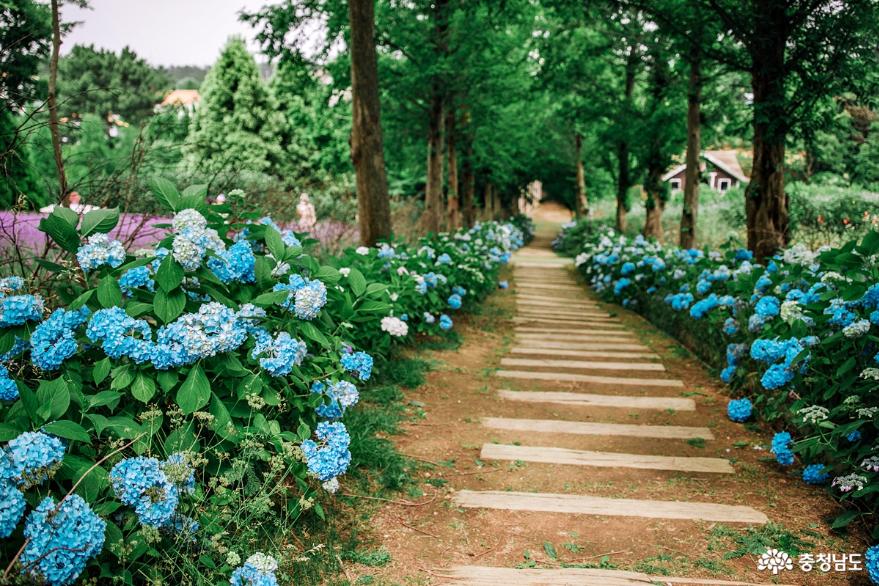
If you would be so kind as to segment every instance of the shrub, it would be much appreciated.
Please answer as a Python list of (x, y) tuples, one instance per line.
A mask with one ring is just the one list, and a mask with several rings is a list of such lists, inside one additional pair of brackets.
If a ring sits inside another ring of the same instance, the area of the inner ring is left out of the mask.
[[(748, 250), (729, 248), (719, 251), (670, 249), (640, 237), (631, 239), (606, 231), (595, 233), (578, 226), (565, 231), (581, 233), (576, 265), (601, 296), (635, 309), (689, 345), (722, 372), (722, 379), (751, 398), (756, 412), (790, 431), (776, 436), (789, 439), (772, 443), (780, 462), (810, 465), (808, 479), (815, 480), (817, 467), (834, 479), (828, 490), (851, 507), (833, 525), (840, 528), (862, 513), (872, 516), (879, 504), (879, 461), (874, 452), (879, 404), (875, 389), (879, 374), (879, 232), (870, 232), (861, 240), (814, 252), (797, 245), (772, 258), (764, 267), (754, 262)], [(573, 247), (569, 233), (562, 238), (568, 248)]]
[[(370, 378), (394, 345), (412, 340), (416, 332), (438, 333), (452, 324), (448, 312), (473, 304), (497, 287), (497, 270), (523, 241), (522, 231), (509, 224), (485, 223), (470, 229), (423, 239), (418, 246), (384, 244), (379, 248), (349, 250), (320, 264), (309, 252), (312, 239), (277, 227), (269, 218), (238, 217), (229, 205), (206, 206), (203, 187), (179, 191), (168, 181), (156, 181), (156, 196), (174, 213), (170, 233), (153, 248), (131, 253), (106, 235), (119, 221), (116, 210), (91, 211), (82, 218), (60, 207), (40, 225), (61, 250), (49, 268), (64, 276), (52, 291), (28, 292), (22, 277), (0, 279), (0, 442), (0, 490), (13, 506), (0, 515), (3, 558), (17, 561), (17, 570), (55, 584), (71, 584), (82, 574), (129, 584), (153, 581), (214, 583), (286, 576), (271, 556), (255, 550), (280, 549), (279, 537), (309, 510), (322, 517), (321, 493), (336, 490), (351, 458), (344, 415), (358, 400), (357, 384)], [(54, 542), (68, 539), (72, 527), (88, 528), (75, 552), (46, 554)], [(49, 299), (57, 307), (45, 318)]]

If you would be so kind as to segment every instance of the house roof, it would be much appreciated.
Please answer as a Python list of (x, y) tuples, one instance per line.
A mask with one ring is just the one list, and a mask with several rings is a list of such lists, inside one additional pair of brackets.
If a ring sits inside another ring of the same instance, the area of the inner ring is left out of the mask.
[[(709, 150), (702, 152), (702, 158), (734, 177), (739, 181), (744, 182), (748, 182), (748, 177), (744, 174), (738, 161), (736, 150)], [(686, 169), (686, 164), (681, 164), (674, 167), (668, 171), (662, 176), (661, 181), (667, 181), (679, 174)], [(705, 167), (704, 160), (701, 167), (703, 171)]]
[(198, 90), (186, 89), (174, 89), (166, 95), (160, 105), (161, 106), (187, 106), (197, 104), (200, 100), (200, 95)]

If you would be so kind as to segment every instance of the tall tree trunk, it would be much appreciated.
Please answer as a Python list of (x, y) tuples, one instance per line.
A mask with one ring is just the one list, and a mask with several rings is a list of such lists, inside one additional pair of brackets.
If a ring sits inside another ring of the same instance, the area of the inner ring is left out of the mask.
[(458, 171), (455, 129), (456, 129), (455, 110), (451, 100), (447, 109), (446, 118), (446, 134), (448, 169), (448, 201), (447, 212), (448, 230), (454, 230), (461, 226)]
[(661, 242), (663, 238), (662, 216), (666, 202), (667, 190), (661, 178), (671, 159), (665, 145), (668, 132), (666, 128), (666, 117), (654, 118), (663, 109), (671, 82), (671, 78), (667, 60), (661, 48), (656, 44), (651, 50), (653, 55), (650, 80), (651, 109), (654, 114), (647, 127), (646, 138), (648, 149), (646, 160), (647, 173), (644, 183), (646, 194), (646, 215), (643, 233), (646, 237), (651, 237)]
[(49, 123), (54, 157), (58, 175), (59, 185), (59, 202), (65, 202), (68, 194), (68, 185), (63, 161), (57, 104), (57, 77), (61, 40), (59, 5), (59, 0), (51, 0), (51, 6), (53, 35), (52, 36), (52, 50), (50, 62), (48, 85), (48, 97)]
[(490, 182), (486, 183), (484, 199), (485, 200), (484, 209), (484, 213), (483, 215), (485, 220), (491, 220), (495, 219), (495, 195), (493, 186)]
[(575, 208), (575, 215), (578, 217), (586, 217), (589, 211), (589, 207), (586, 190), (584, 163), (582, 159), (582, 135), (576, 132), (575, 137), (576, 178), (577, 188)]
[[(618, 169), (616, 224), (617, 230), (621, 232), (626, 230), (626, 214), (628, 206), (627, 196), (628, 190), (631, 186), (630, 167), (630, 148), (628, 137), (624, 137), (617, 143)], [(634, 90), (640, 48), (633, 45), (628, 49), (625, 71), (624, 100), (624, 115), (628, 116), (630, 113)]]
[(784, 168), (785, 146), (788, 123), (785, 107), (785, 50), (789, 33), (786, 0), (755, 0), (755, 34), (750, 48), (752, 64), (752, 86), (754, 97), (753, 126), (754, 130), (752, 175), (745, 193), (746, 203), (748, 246), (755, 254), (757, 260), (761, 262), (789, 243), (789, 206), (784, 187)]
[(430, 101), (427, 153), (427, 168), (424, 228), (427, 232), (437, 233), (440, 229), (440, 219), (442, 200), (442, 180), (443, 176), (442, 143), (443, 108), (442, 90), (438, 81), (435, 81), (433, 94)]
[(473, 226), (475, 218), (475, 191), (476, 187), (472, 161), (473, 155), (473, 148), (468, 139), (465, 156), (462, 166), (462, 177), (463, 189), (461, 202), (463, 227), (468, 228)]
[(374, 38), (374, 0), (349, 0), (348, 4), (351, 33), (351, 61), (352, 107), (351, 157), (355, 170), (360, 236), (361, 244), (372, 247), (377, 241), (390, 238), (392, 231), (388, 187), (385, 168), (378, 87), (377, 61)]
[(687, 249), (694, 248), (696, 243), (696, 230), (700, 189), (701, 173), (701, 93), (702, 89), (701, 60), (700, 48), (694, 42), (689, 55), (690, 72), (688, 91), (687, 130), (687, 143), (684, 197), (680, 224), (679, 243), (681, 248)]

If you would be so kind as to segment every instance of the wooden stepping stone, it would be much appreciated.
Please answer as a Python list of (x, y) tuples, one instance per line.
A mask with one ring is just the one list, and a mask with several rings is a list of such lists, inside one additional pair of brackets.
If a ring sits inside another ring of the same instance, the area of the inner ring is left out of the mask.
[(727, 459), (708, 457), (683, 457), (635, 454), (595, 451), (584, 451), (553, 447), (525, 446), (486, 443), (482, 446), (480, 458), (486, 460), (521, 461), (536, 463), (598, 467), (644, 469), (704, 473), (733, 474), (734, 470)]
[(517, 302), (523, 304), (539, 306), (564, 307), (580, 307), (596, 309), (600, 309), (597, 304), (586, 302), (581, 300), (571, 299), (560, 300), (539, 296), (521, 294), (516, 296)]
[(561, 368), (588, 370), (607, 370), (665, 371), (665, 367), (659, 363), (616, 362), (550, 359), (511, 358), (506, 357), (501, 360), (502, 366)]
[(526, 324), (531, 321), (532, 327), (541, 327), (548, 328), (549, 325), (553, 326), (553, 331), (557, 332), (566, 331), (572, 331), (612, 329), (622, 332), (626, 331), (623, 325), (613, 321), (594, 319), (570, 320), (561, 320), (557, 317), (534, 314), (526, 313), (528, 314), (520, 314), (514, 319), (514, 323), (521, 324)]
[(710, 521), (732, 523), (764, 524), (768, 522), (766, 515), (748, 506), (716, 504), (712, 503), (611, 498), (566, 494), (462, 490), (455, 493), (453, 499), (457, 505), (466, 508), (478, 508), (575, 514), (582, 515), (613, 516)]
[[(637, 340), (632, 333), (622, 330), (609, 330), (587, 329), (576, 331), (561, 331), (557, 329), (552, 333), (516, 333), (516, 336), (524, 340), (535, 340), (555, 342), (586, 342), (601, 343), (606, 342), (610, 343), (617, 342), (634, 342)], [(527, 320), (523, 319), (521, 323), (532, 323), (536, 320)]]
[(695, 402), (689, 398), (665, 397), (644, 397), (594, 394), (571, 392), (547, 391), (522, 391), (498, 390), (498, 396), (503, 399), (526, 402), (562, 404), (571, 406), (604, 407), (638, 409), (650, 409), (663, 410), (672, 409), (678, 411), (695, 411)]
[(552, 285), (537, 281), (531, 281), (527, 279), (517, 279), (515, 285), (515, 290), (520, 291), (529, 290), (529, 292), (539, 293), (548, 292), (566, 292), (576, 293), (582, 296), (584, 288), (576, 284), (562, 285)]
[(639, 344), (630, 342), (623, 339), (598, 343), (597, 342), (557, 341), (550, 339), (530, 339), (520, 336), (518, 343), (520, 347), (526, 350), (532, 348), (540, 350), (552, 349), (571, 350), (611, 350), (615, 351), (632, 350), (636, 350), (640, 351), (649, 350), (646, 346)]
[(534, 433), (556, 433), (580, 435), (615, 436), (635, 437), (665, 439), (694, 439), (699, 438), (707, 440), (715, 439), (710, 428), (696, 427), (605, 423), (585, 422), (561, 420), (547, 420), (483, 417), (482, 426), (494, 429)]
[(658, 355), (653, 353), (645, 352), (610, 351), (590, 350), (566, 350), (553, 348), (527, 347), (517, 346), (510, 349), (511, 354), (544, 355), (589, 358), (643, 359), (659, 359)]
[[(539, 325), (520, 325), (515, 327), (514, 333), (529, 334), (556, 334), (560, 332), (576, 332), (581, 330), (568, 328), (564, 329), (561, 329), (557, 327), (542, 327)], [(620, 332), (625, 332), (625, 329), (618, 324), (610, 323), (596, 323), (593, 327), (609, 331)]]
[(566, 382), (577, 382), (625, 386), (648, 386), (678, 388), (684, 388), (683, 381), (675, 379), (640, 378), (630, 377), (617, 377), (562, 373), (524, 371), (514, 370), (497, 370), (494, 375), (501, 378)]
[(619, 320), (619, 318), (597, 309), (580, 306), (562, 304), (542, 305), (529, 302), (517, 302), (516, 305), (519, 312), (535, 313), (547, 316), (565, 318), (582, 318), (612, 320)]
[(605, 324), (619, 326), (623, 325), (613, 318), (605, 317), (591, 317), (587, 316), (581, 317), (571, 317), (571, 314), (551, 313), (536, 311), (526, 311), (520, 310), (517, 314), (518, 319), (529, 319), (539, 321), (548, 321), (563, 324), (583, 324), (587, 325), (592, 324)]
[(472, 586), (652, 586), (667, 584), (689, 586), (791, 586), (775, 584), (774, 585), (703, 578), (695, 578), (660, 576), (652, 576), (638, 572), (592, 568), (524, 569), (477, 566), (454, 566), (448, 569), (438, 569), (433, 572), (449, 584), (466, 584)]

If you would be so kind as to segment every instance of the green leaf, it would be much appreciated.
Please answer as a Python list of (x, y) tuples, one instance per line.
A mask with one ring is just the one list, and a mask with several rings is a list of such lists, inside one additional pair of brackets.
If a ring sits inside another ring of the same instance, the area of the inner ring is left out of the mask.
[(152, 304), (135, 301), (130, 301), (126, 306), (125, 310), (128, 315), (135, 318), (140, 316), (153, 310), (153, 306)]
[(41, 416), (39, 413), (40, 402), (35, 393), (26, 385), (23, 382), (17, 381), (17, 386), (19, 390), (19, 395), (25, 410), (33, 423), (40, 424), (47, 418)]
[(269, 306), (278, 303), (284, 303), (291, 292), (287, 290), (280, 291), (276, 291), (264, 293), (258, 296), (252, 301), (255, 305), (262, 306)]
[(306, 322), (299, 323), (301, 333), (310, 339), (318, 343), (324, 347), (330, 347), (331, 345), (328, 339), (312, 323)]
[(184, 271), (180, 264), (174, 260), (173, 256), (169, 254), (162, 260), (156, 273), (156, 282), (163, 291), (170, 292), (180, 286), (184, 278)]
[(365, 313), (382, 312), (386, 312), (391, 309), (391, 305), (385, 302), (381, 302), (367, 299), (357, 307), (358, 312)]
[(45, 233), (63, 249), (69, 252), (76, 252), (80, 245), (80, 238), (77, 232), (75, 225), (72, 225), (57, 211), (65, 208), (56, 207), (52, 214), (47, 217), (42, 219), (39, 224), (39, 230)]
[(150, 187), (159, 202), (171, 211), (178, 211), (178, 206), (180, 198), (180, 193), (172, 182), (162, 177), (154, 177), (150, 182)]
[(363, 295), (367, 287), (367, 283), (365, 278), (359, 270), (352, 267), (347, 278), (350, 287), (355, 296), (359, 297)]
[(142, 373), (138, 373), (134, 381), (131, 386), (131, 393), (134, 398), (144, 403), (148, 403), (156, 393), (156, 385), (153, 379), (147, 376)]
[(92, 376), (95, 384), (100, 384), (109, 375), (111, 368), (110, 358), (106, 357), (94, 364), (92, 371)]
[(177, 403), (185, 414), (190, 414), (204, 407), (209, 401), (211, 397), (211, 388), (210, 383), (200, 365), (196, 364), (190, 371), (177, 393), (176, 400)]
[(264, 239), (267, 246), (273, 257), (280, 262), (280, 261), (284, 260), (286, 253), (286, 246), (280, 233), (273, 226), (267, 226), (265, 230)]
[(57, 206), (53, 208), (52, 215), (55, 215), (64, 221), (73, 228), (76, 229), (80, 219), (78, 213), (69, 208), (61, 206)]
[(61, 420), (48, 423), (43, 426), (43, 431), (52, 435), (71, 440), (80, 441), (87, 444), (91, 444), (91, 438), (88, 432), (80, 424), (67, 420)]
[(97, 291), (98, 300), (104, 308), (111, 308), (121, 305), (122, 301), (122, 292), (116, 280), (113, 276), (108, 274), (101, 279)]
[(844, 512), (834, 519), (832, 526), (833, 529), (839, 529), (844, 527), (848, 525), (855, 519), (859, 516), (860, 512), (856, 509), (852, 509)]
[(84, 238), (93, 233), (108, 233), (116, 226), (119, 220), (120, 214), (118, 207), (111, 209), (101, 209), (89, 211), (84, 215), (80, 229), (81, 237)]
[(558, 558), (558, 555), (554, 546), (551, 542), (544, 542), (543, 546), (544, 550), (550, 558), (554, 560)]
[(17, 428), (9, 424), (4, 423), (0, 423), (0, 442), (6, 442), (11, 440), (15, 438), (22, 433), (23, 430)]
[(0, 335), (0, 354), (4, 354), (10, 351), (14, 347), (17, 336), (13, 331), (7, 330)]
[(319, 270), (314, 277), (328, 284), (337, 284), (341, 278), (341, 275), (339, 271), (333, 267), (324, 265)]
[(224, 437), (228, 435), (226, 432), (228, 424), (231, 422), (231, 416), (224, 402), (214, 393), (212, 392), (210, 402), (209, 411), (214, 417), (214, 421), (212, 425), (212, 429), (219, 433)]
[(366, 290), (366, 294), (369, 295), (387, 290), (389, 286), (385, 285), (387, 284), (374, 282), (375, 283), (370, 283)]
[(57, 419), (65, 414), (70, 404), (70, 393), (68, 385), (66, 381), (62, 376), (50, 381), (41, 380), (36, 393), (36, 397), (39, 403), (38, 411), (44, 420), (49, 419)]
[(301, 422), (297, 429), (297, 435), (300, 440), (305, 441), (311, 437), (311, 430), (309, 426), (303, 422)]
[(182, 290), (178, 289), (170, 293), (160, 290), (157, 291), (154, 298), (154, 309), (156, 316), (160, 318), (163, 322), (168, 323), (172, 321), (182, 313), (186, 302), (186, 296)]
[(68, 305), (67, 310), (75, 310), (79, 309), (85, 305), (91, 298), (94, 295), (95, 291), (94, 289), (89, 289), (77, 297)]
[(184, 198), (196, 198), (203, 199), (206, 197), (208, 189), (208, 184), (192, 184), (183, 189), (180, 195)]
[(135, 375), (128, 364), (124, 364), (111, 370), (111, 374), (112, 378), (111, 389), (118, 390), (128, 388), (133, 382)]
[(179, 377), (178, 373), (173, 371), (159, 371), (157, 378), (158, 382), (162, 389), (167, 393), (177, 384)]
[(89, 408), (108, 406), (111, 410), (115, 408), (122, 396), (121, 393), (114, 391), (101, 391), (95, 394), (87, 396), (87, 403)]

